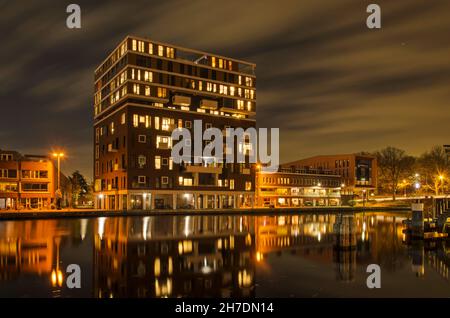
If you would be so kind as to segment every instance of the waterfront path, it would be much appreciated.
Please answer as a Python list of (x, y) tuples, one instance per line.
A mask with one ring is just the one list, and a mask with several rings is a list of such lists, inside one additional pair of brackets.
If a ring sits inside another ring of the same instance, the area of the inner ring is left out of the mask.
[(89, 209), (68, 209), (44, 211), (42, 210), (0, 211), (0, 220), (35, 219), (58, 218), (76, 218), (99, 217), (132, 216), (145, 216), (168, 215), (274, 215), (287, 214), (310, 213), (324, 214), (333, 213), (350, 213), (373, 212), (411, 212), (409, 207), (315, 207), (304, 207), (300, 208), (262, 208), (240, 209), (204, 209), (198, 210), (188, 209), (166, 210), (156, 210), (140, 211), (134, 210), (120, 211)]

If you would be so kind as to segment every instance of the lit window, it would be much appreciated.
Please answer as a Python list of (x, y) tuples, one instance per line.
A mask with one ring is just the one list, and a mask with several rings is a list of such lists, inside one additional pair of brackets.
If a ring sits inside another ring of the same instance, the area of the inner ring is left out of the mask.
[(114, 134), (115, 129), (114, 128), (114, 122), (111, 122), (110, 126), (110, 130), (111, 134)]
[(151, 43), (149, 43), (149, 54), (153, 54), (153, 44)]
[(165, 98), (167, 96), (167, 92), (166, 88), (158, 87), (158, 97), (161, 98)]
[(245, 190), (247, 191), (251, 191), (252, 187), (252, 183), (248, 181), (246, 181), (245, 184)]
[(145, 71), (144, 74), (144, 80), (150, 82), (154, 81), (153, 80), (153, 73), (149, 71)]
[(174, 119), (164, 117), (163, 119), (162, 117), (162, 122), (161, 129), (164, 131), (170, 131), (174, 124)]
[(147, 115), (145, 117), (145, 127), (148, 128), (151, 126), (151, 117)]
[(159, 156), (155, 156), (155, 169), (161, 169), (161, 157)]
[(126, 122), (126, 113), (123, 113), (121, 116), (121, 124), (125, 124)]
[(212, 67), (216, 67), (216, 58), (214, 57), (211, 58), (211, 63)]
[(146, 85), (145, 88), (145, 96), (150, 96), (150, 86)]
[(164, 54), (164, 47), (160, 45), (158, 45), (158, 54), (159, 56), (163, 56)]
[(155, 117), (155, 129), (158, 130), (160, 129), (160, 124), (159, 126), (160, 122), (159, 120), (161, 119), (159, 117)]
[(157, 149), (171, 149), (172, 147), (172, 138), (168, 136), (157, 136)]
[(233, 190), (234, 188), (234, 179), (231, 179), (230, 182), (230, 189)]
[(132, 49), (133, 51), (137, 51), (137, 41), (133, 39), (132, 42)]
[(133, 93), (139, 95), (140, 93), (140, 86), (137, 84), (133, 84)]
[(173, 170), (173, 159), (171, 156), (169, 159), (169, 170)]
[(139, 116), (136, 114), (134, 114), (133, 117), (133, 125), (134, 127), (138, 127), (139, 121)]

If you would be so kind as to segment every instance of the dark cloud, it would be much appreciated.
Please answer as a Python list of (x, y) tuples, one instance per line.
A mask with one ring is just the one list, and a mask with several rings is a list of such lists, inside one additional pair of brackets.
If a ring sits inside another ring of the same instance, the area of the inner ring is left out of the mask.
[(448, 31), (450, 27), (450, 2), (416, 0), (376, 1), (382, 8), (382, 30), (370, 30), (365, 27), (366, 6), (373, 1), (347, 0), (269, 1), (264, 0), (238, 1), (183, 0), (179, 1), (74, 1), (82, 7), (82, 30), (70, 30), (65, 27), (67, 1), (5, 1), (0, 3), (0, 27), (2, 31), (0, 58), (0, 100), (1, 106), (0, 147), (40, 153), (62, 145), (70, 155), (64, 167), (67, 171), (79, 169), (90, 176), (92, 165), (92, 102), (94, 69), (126, 35), (132, 34), (248, 60), (257, 64), (257, 118), (259, 127), (279, 127), (281, 131), (281, 148), (282, 162), (316, 154), (372, 150), (388, 145), (395, 145), (417, 155), (434, 144), (448, 143), (450, 113), (448, 109), (450, 74)]

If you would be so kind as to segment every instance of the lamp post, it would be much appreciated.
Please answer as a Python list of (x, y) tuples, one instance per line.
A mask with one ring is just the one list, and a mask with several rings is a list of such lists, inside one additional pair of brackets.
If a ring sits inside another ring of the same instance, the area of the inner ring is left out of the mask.
[(53, 157), (57, 158), (57, 166), (58, 174), (57, 185), (57, 189), (60, 189), (60, 175), (61, 177), (60, 168), (60, 161), (63, 156), (64, 158), (64, 153), (53, 153)]
[(62, 193), (60, 188), (61, 184), (60, 183), (61, 175), (61, 171), (60, 167), (61, 163), (60, 162), (62, 157), (64, 157), (64, 153), (60, 152), (58, 153), (54, 152), (53, 155), (53, 157), (57, 159), (57, 168), (58, 172), (57, 183), (57, 189), (55, 192), (56, 201), (57, 209), (60, 210), (61, 208)]

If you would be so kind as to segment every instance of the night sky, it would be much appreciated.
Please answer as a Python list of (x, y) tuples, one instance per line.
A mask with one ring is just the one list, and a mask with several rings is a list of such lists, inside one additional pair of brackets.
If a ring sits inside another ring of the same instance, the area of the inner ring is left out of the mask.
[[(281, 163), (313, 155), (371, 151), (390, 145), (402, 148), (415, 156), (435, 145), (450, 143), (450, 1), (397, 0), (393, 1), (332, 0), (262, 1), (193, 1), (45, 1), (34, 1), (0, 1), (0, 101), (1, 107), (0, 148), (16, 150), (25, 153), (45, 154), (61, 146), (69, 156), (63, 164), (63, 171), (67, 173), (77, 169), (92, 178), (92, 152), (93, 74), (96, 67), (127, 34), (134, 35), (250, 61), (257, 64), (257, 123), (259, 127), (280, 127)], [(370, 3), (380, 4), (382, 12), (382, 30), (371, 30), (366, 27), (366, 6)], [(69, 30), (66, 26), (66, 6), (71, 3), (80, 4), (82, 12), (82, 29)]]

